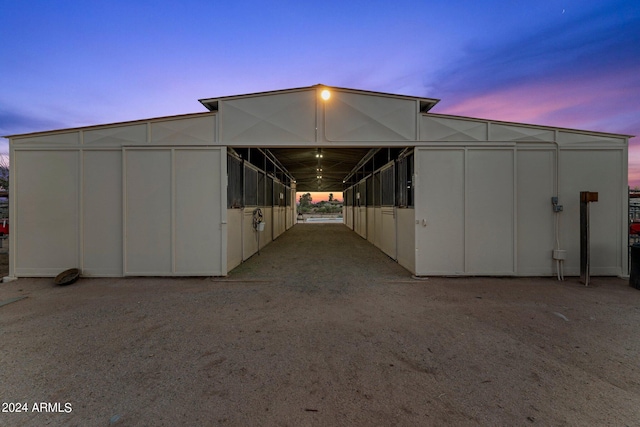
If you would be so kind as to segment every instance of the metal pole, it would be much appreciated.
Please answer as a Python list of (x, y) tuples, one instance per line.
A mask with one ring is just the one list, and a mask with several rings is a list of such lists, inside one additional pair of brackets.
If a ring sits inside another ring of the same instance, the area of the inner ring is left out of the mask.
[(587, 286), (589, 285), (590, 277), (590, 240), (589, 217), (589, 202), (598, 202), (598, 192), (593, 192), (584, 191), (580, 193), (580, 281)]

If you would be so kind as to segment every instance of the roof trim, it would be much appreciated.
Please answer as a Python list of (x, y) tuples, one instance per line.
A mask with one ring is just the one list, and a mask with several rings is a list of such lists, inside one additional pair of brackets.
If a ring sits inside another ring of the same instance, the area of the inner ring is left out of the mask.
[(427, 112), (437, 104), (441, 100), (435, 98), (419, 97), (381, 92), (347, 88), (320, 84), (310, 86), (252, 93), (209, 98), (198, 99), (205, 107), (211, 111), (217, 111), (217, 102), (221, 101), (253, 97), (279, 94), (324, 88), (340, 91), (368, 95), (373, 95), (396, 98), (405, 99), (416, 100), (421, 102), (420, 109), (421, 112)]

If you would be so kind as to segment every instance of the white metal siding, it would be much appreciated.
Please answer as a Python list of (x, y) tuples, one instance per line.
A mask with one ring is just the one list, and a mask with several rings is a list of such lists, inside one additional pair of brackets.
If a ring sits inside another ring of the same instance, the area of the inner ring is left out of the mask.
[(517, 258), (518, 275), (536, 275), (545, 276), (555, 274), (555, 264), (550, 256), (555, 244), (554, 214), (552, 210), (551, 198), (555, 193), (554, 189), (555, 171), (555, 150), (518, 150), (517, 155)]
[(222, 249), (223, 240), (222, 231), (222, 208), (221, 177), (224, 173), (220, 149), (129, 149), (125, 151), (125, 275), (220, 275), (225, 273)]
[(265, 228), (263, 232), (261, 232), (260, 239), (260, 248), (264, 247), (272, 241), (273, 231), (273, 209), (270, 205), (269, 207), (263, 207), (262, 209), (263, 215), (263, 219), (265, 223)]
[(82, 251), (83, 255), (82, 274), (86, 276), (121, 276), (123, 272), (123, 263), (122, 250), (123, 246), (122, 205), (122, 153), (120, 149), (111, 151), (83, 151), (83, 183), (82, 188), (83, 240)]
[(416, 140), (416, 124), (417, 104), (415, 100), (388, 98), (347, 92), (335, 91), (326, 103), (323, 127), (325, 138), (330, 141), (389, 141)]
[(343, 218), (344, 218), (344, 222), (346, 226), (353, 230), (355, 225), (354, 222), (354, 210), (353, 206), (345, 206), (344, 209), (345, 212)]
[(125, 266), (125, 273), (129, 275), (169, 275), (173, 272), (172, 259), (172, 162), (170, 150), (126, 150), (125, 183), (126, 188), (125, 217), (126, 224), (125, 233), (126, 257)]
[(373, 238), (372, 242), (377, 248), (382, 248), (383, 234), (382, 208), (378, 207), (373, 207), (374, 214), (371, 218), (373, 219), (374, 227), (375, 230), (373, 234)]
[(464, 274), (465, 269), (464, 237), (465, 225), (465, 152), (461, 150), (417, 149), (415, 156), (416, 183), (415, 190), (416, 245), (416, 275), (426, 275)]
[(11, 217), (15, 243), (15, 276), (54, 276), (66, 269), (79, 267), (79, 153), (75, 151), (17, 151), (13, 153), (11, 168), (15, 194), (13, 200), (16, 205), (15, 216)]
[(523, 141), (527, 142), (536, 141), (553, 142), (555, 137), (555, 133), (552, 129), (548, 129), (535, 127), (530, 127), (502, 124), (498, 124), (492, 123), (490, 127), (490, 132), (489, 139), (493, 141)]
[(396, 209), (397, 225), (397, 260), (399, 264), (411, 272), (415, 274), (415, 260), (416, 256), (415, 245), (415, 237), (416, 231), (414, 209), (410, 208)]
[(262, 143), (270, 141), (279, 143), (286, 142), (310, 142), (316, 140), (316, 90), (310, 90), (282, 94), (276, 94), (258, 97), (251, 97), (220, 101), (220, 112), (225, 123), (221, 128), (222, 140), (230, 144), (242, 142), (253, 142)]
[(242, 231), (243, 211), (240, 209), (228, 209), (227, 212), (228, 223), (227, 228), (228, 232), (227, 239), (227, 271), (230, 271), (237, 266), (241, 264), (243, 260), (242, 239)]
[(147, 124), (142, 123), (132, 125), (116, 126), (92, 129), (83, 132), (83, 143), (87, 145), (94, 146), (98, 145), (105, 146), (112, 146), (119, 147), (125, 145), (141, 145), (147, 143)]
[(275, 239), (279, 236), (286, 231), (286, 207), (277, 206), (273, 208), (273, 220), (274, 224), (273, 235), (273, 239)]
[(396, 228), (395, 207), (381, 207), (381, 232), (380, 249), (390, 257), (395, 260), (397, 258), (396, 247)]
[[(221, 194), (221, 150), (174, 150), (175, 184), (175, 273), (189, 275), (218, 275), (222, 273), (221, 247), (222, 235), (221, 200), (226, 199), (226, 194)], [(222, 206), (225, 211), (226, 206)]]
[(421, 139), (427, 139), (441, 141), (482, 141), (486, 140), (488, 132), (488, 126), (486, 122), (448, 118), (428, 115), (422, 115), (420, 121), (420, 133)]
[(599, 200), (590, 204), (591, 256), (590, 272), (595, 275), (617, 275), (626, 274), (622, 269), (622, 257), (626, 257), (627, 253), (621, 253), (621, 249), (627, 244), (621, 240), (621, 220), (627, 214), (622, 212), (624, 204), (622, 198), (625, 179), (622, 166), (623, 154), (621, 150), (560, 150), (560, 193), (559, 202), (565, 207), (561, 217), (561, 244), (567, 251), (565, 275), (579, 275), (579, 192), (584, 191), (597, 191)]
[(243, 222), (242, 226), (243, 234), (242, 238), (243, 242), (243, 261), (248, 259), (254, 254), (258, 251), (258, 233), (253, 227), (253, 211), (256, 207), (248, 207), (244, 209), (243, 218)]
[(375, 214), (376, 208), (372, 207), (366, 207), (366, 216), (367, 220), (366, 227), (366, 239), (373, 244), (375, 244), (376, 238), (376, 233)]
[(514, 150), (467, 150), (466, 211), (466, 272), (473, 274), (514, 274)]
[(210, 144), (215, 141), (215, 116), (209, 115), (201, 117), (180, 118), (151, 122), (151, 128), (150, 143), (153, 145), (167, 145), (180, 146), (191, 145), (193, 146)]
[(367, 209), (364, 205), (359, 207), (354, 207), (355, 211), (354, 218), (356, 222), (355, 227), (355, 231), (362, 237), (366, 239), (367, 237)]
[[(513, 147), (478, 149), (466, 148), (438, 149), (420, 148), (416, 150), (416, 248), (416, 273), (422, 275), (474, 274), (483, 275), (554, 275), (555, 269), (551, 254), (555, 244), (555, 221), (550, 199), (555, 194), (556, 149), (537, 146), (529, 146), (519, 149)], [(561, 149), (559, 161), (559, 202), (565, 209), (559, 214), (560, 248), (568, 251), (564, 274), (577, 275), (579, 271), (579, 191), (595, 191), (599, 193), (599, 202), (591, 203), (591, 257), (592, 273), (599, 275), (624, 275), (625, 243), (620, 230), (624, 228), (624, 200), (625, 194), (624, 149)]]
[(49, 148), (52, 146), (76, 146), (80, 144), (80, 131), (72, 131), (70, 132), (61, 132), (49, 133), (38, 135), (29, 135), (13, 140), (12, 139), (12, 144), (17, 147), (24, 146), (38, 146), (41, 148)]

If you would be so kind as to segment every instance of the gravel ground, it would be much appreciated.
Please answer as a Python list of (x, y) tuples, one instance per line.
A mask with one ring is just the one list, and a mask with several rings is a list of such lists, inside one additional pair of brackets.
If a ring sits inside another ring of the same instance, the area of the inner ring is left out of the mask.
[[(145, 278), (83, 279), (68, 287), (55, 287), (50, 279), (24, 279), (0, 285), (0, 303), (21, 295), (27, 298), (0, 307), (0, 400), (7, 411), (12, 403), (27, 404), (27, 413), (0, 413), (0, 425), (139, 426), (213, 425), (324, 426), (377, 425), (640, 426), (640, 292), (618, 278), (595, 278), (587, 289), (574, 278), (561, 283), (550, 278), (448, 278), (412, 279), (409, 273), (341, 224), (297, 225), (225, 278)], [(41, 402), (52, 404), (39, 413)]]

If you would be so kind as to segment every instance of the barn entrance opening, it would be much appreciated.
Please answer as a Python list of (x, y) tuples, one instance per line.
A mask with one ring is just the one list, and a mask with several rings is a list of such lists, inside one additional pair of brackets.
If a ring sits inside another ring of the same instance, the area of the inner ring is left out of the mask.
[[(411, 223), (400, 224), (402, 229), (413, 226), (413, 147), (327, 147), (285, 148), (229, 147), (227, 166), (227, 197), (230, 268), (236, 266), (250, 257), (295, 225), (311, 225), (321, 223), (341, 223), (394, 259), (398, 259), (398, 231), (399, 221)], [(259, 211), (263, 224), (260, 232), (255, 228), (255, 211)]]

